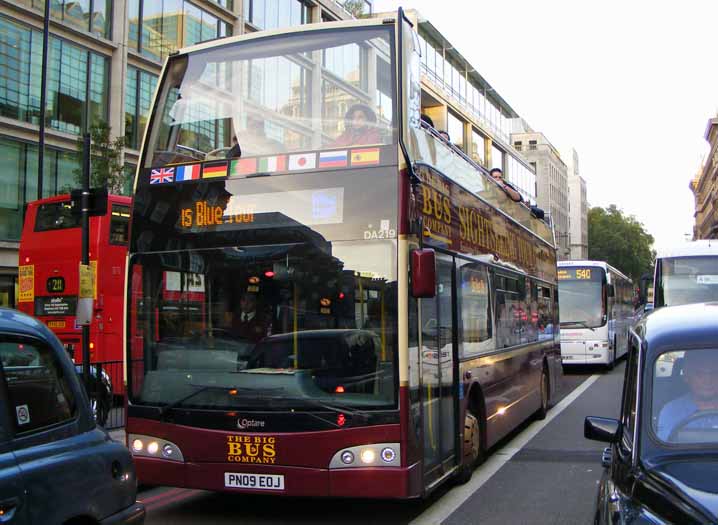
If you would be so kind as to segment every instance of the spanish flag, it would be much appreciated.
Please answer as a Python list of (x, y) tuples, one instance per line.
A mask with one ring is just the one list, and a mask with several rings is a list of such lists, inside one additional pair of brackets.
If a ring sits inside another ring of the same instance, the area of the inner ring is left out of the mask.
[(380, 148), (365, 148), (363, 149), (353, 149), (351, 152), (351, 166), (362, 166), (379, 164), (380, 158)]

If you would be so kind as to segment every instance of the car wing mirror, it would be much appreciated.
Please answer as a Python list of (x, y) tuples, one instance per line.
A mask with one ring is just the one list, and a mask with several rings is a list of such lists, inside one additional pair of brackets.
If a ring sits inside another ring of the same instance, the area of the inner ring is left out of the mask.
[(610, 418), (596, 417), (590, 416), (585, 418), (584, 425), (584, 437), (588, 439), (609, 443), (613, 443), (617, 441), (621, 427), (620, 421)]

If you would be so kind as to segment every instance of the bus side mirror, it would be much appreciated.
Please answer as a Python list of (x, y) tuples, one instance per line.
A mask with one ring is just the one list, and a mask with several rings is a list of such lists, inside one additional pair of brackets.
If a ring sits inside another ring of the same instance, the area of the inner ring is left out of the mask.
[(431, 298), (435, 297), (436, 281), (435, 258), (435, 254), (434, 250), (428, 249), (421, 249), (411, 251), (411, 293), (413, 298)]
[(608, 297), (612, 297), (611, 298), (615, 296), (615, 286), (614, 284), (610, 284), (609, 286), (608, 284), (607, 291)]

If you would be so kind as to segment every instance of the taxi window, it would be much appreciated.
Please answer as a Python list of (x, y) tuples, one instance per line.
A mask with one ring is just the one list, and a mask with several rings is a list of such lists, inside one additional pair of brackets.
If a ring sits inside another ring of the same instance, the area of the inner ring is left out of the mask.
[(0, 340), (0, 361), (3, 371), (3, 379), (7, 386), (9, 402), (5, 404), (17, 433), (23, 435), (33, 433), (64, 422), (74, 418), (76, 411), (75, 397), (52, 349), (44, 345), (19, 339), (7, 340)]
[(660, 441), (674, 444), (688, 444), (693, 445), (709, 443), (713, 445), (718, 442), (718, 383), (715, 379), (718, 372), (718, 349), (694, 349), (692, 350), (666, 352), (658, 356), (653, 367), (652, 424), (653, 431)]

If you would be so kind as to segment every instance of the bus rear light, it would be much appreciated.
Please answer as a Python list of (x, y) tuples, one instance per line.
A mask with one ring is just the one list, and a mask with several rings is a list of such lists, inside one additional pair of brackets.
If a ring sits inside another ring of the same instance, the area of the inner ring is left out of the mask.
[(273, 278), (275, 276), (275, 272), (270, 270), (264, 272), (265, 277), (269, 278)]
[(341, 427), (345, 425), (346, 421), (346, 418), (344, 414), (340, 413), (337, 417), (337, 425)]
[(341, 385), (340, 385), (335, 388), (335, 393), (345, 393), (345, 388)]
[(345, 298), (345, 296), (344, 292), (340, 292), (338, 298), (341, 300)]

